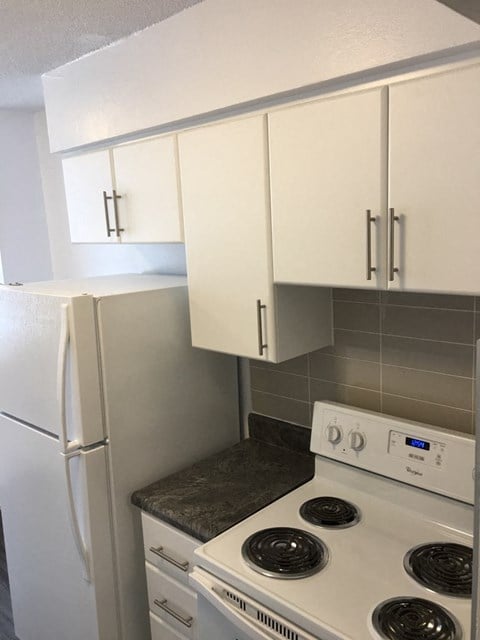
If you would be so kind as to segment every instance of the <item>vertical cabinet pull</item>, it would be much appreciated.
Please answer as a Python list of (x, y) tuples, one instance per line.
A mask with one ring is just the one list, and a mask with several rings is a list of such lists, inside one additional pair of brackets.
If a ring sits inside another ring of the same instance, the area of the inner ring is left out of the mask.
[(372, 266), (372, 258), (371, 235), (372, 223), (375, 223), (376, 217), (371, 215), (371, 210), (367, 208), (366, 213), (366, 222), (367, 244), (367, 268), (366, 279), (370, 281), (372, 278), (372, 272), (376, 272), (376, 267)]
[(124, 232), (125, 230), (126, 229), (120, 227), (119, 224), (119, 218), (117, 200), (122, 198), (121, 197), (123, 196), (117, 195), (116, 190), (112, 190), (112, 192), (113, 196), (112, 196), (114, 208), (114, 213), (116, 232), (116, 236), (120, 238), (120, 232)]
[(389, 267), (389, 280), (391, 283), (394, 279), (394, 275), (400, 271), (395, 265), (394, 249), (395, 245), (395, 222), (399, 222), (399, 216), (396, 216), (394, 208), (389, 208), (390, 236), (390, 244)]
[(115, 229), (110, 227), (109, 216), (108, 207), (108, 203), (107, 201), (112, 198), (111, 197), (107, 195), (107, 191), (103, 191), (104, 210), (105, 216), (106, 227), (107, 237), (109, 237), (110, 238), (112, 233), (115, 232)]
[(257, 299), (257, 318), (258, 340), (258, 352), (261, 357), (264, 351), (268, 346), (263, 340), (262, 310), (266, 309), (266, 305), (261, 303), (261, 299)]
[[(103, 195), (105, 218), (107, 235), (110, 239), (112, 233), (115, 233), (116, 237), (119, 238), (121, 232), (125, 231), (125, 229), (119, 226), (119, 217), (117, 200), (123, 197), (116, 193), (116, 190), (112, 190), (112, 196), (108, 196), (106, 191), (103, 191)], [(110, 227), (108, 207), (108, 200), (113, 200), (114, 212), (115, 227), (113, 228)]]

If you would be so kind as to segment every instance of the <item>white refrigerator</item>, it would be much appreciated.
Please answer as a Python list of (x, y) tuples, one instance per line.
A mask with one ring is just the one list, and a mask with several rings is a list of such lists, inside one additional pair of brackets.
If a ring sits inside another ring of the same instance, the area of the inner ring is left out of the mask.
[(183, 276), (131, 275), (36, 283), (20, 286), (0, 286), (0, 499), (16, 635), (21, 640), (147, 640), (149, 636), (143, 548), (139, 515), (130, 503), (130, 493), (199, 459), (233, 444), (239, 439), (237, 363), (234, 357), (191, 348), (186, 280)]

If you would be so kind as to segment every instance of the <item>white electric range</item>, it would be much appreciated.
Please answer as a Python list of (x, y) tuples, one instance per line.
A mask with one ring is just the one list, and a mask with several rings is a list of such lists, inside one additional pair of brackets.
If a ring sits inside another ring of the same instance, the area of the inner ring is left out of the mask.
[(470, 640), (471, 615), (474, 437), (332, 403), (315, 402), (310, 449), (316, 454), (314, 478), (196, 550), (196, 565), (190, 580), (198, 595), (200, 640)]

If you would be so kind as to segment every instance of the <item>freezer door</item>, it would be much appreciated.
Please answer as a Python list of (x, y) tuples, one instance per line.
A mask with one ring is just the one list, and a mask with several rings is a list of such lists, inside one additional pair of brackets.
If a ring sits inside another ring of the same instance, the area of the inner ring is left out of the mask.
[(76, 440), (85, 445), (104, 440), (94, 302), (91, 296), (64, 297), (23, 292), (20, 288), (0, 287), (0, 406), (0, 411), (31, 424), (57, 436), (62, 432), (62, 405), (65, 400), (66, 419), (69, 439)]
[[(71, 473), (73, 502), (70, 506), (65, 457), (60, 454), (58, 440), (0, 414), (0, 506), (2, 513), (15, 631), (18, 640), (117, 640), (121, 637), (118, 627), (113, 571), (113, 560), (107, 484), (105, 446), (73, 456), (68, 462)], [(72, 517), (77, 523), (88, 566), (87, 572), (75, 538)]]

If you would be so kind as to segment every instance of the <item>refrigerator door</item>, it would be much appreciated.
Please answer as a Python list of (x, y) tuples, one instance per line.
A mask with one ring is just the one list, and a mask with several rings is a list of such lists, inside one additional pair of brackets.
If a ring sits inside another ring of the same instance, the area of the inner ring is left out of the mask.
[[(15, 631), (19, 640), (116, 640), (120, 638), (117, 619), (105, 445), (87, 451), (77, 451), (68, 460), (60, 452), (59, 440), (0, 414), (0, 506), (2, 513)], [(71, 497), (68, 489), (71, 479)], [(83, 546), (84, 555), (78, 552)], [(76, 540), (76, 531), (81, 539)]]
[(99, 376), (94, 299), (90, 296), (75, 296), (47, 295), (23, 291), (21, 287), (0, 287), (0, 411), (33, 425), (56, 436), (61, 436), (64, 408), (69, 440), (75, 440), (84, 445), (104, 440), (104, 434)]

